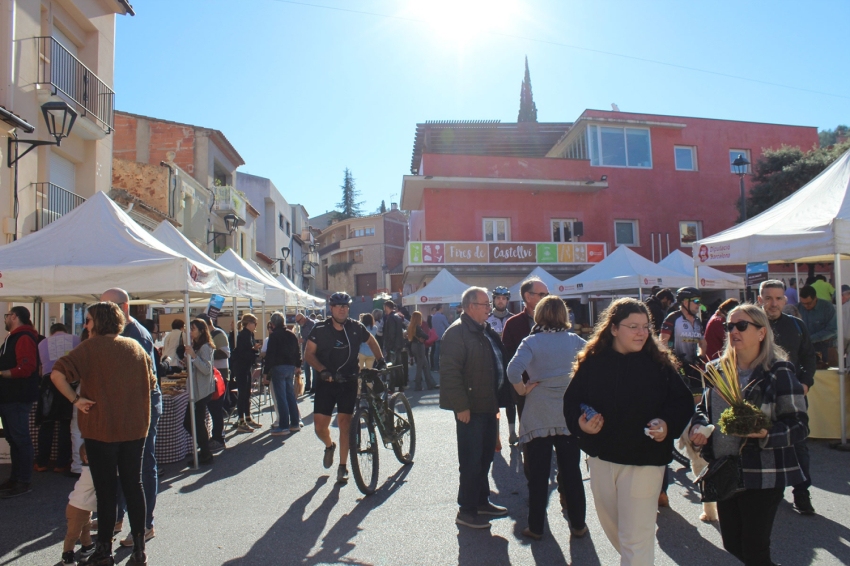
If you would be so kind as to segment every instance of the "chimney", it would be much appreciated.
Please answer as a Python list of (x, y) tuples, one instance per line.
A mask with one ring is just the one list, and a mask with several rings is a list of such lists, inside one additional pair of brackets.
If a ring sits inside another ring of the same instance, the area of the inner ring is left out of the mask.
[(398, 210), (398, 203), (392, 202), (391, 205), (391, 210)]

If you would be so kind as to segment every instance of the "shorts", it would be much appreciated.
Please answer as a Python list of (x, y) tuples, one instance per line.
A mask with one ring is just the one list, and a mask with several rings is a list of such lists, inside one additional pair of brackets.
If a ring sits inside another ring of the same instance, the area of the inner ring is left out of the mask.
[(314, 381), (314, 387), (315, 388), (313, 413), (332, 416), (335, 406), (338, 413), (345, 414), (353, 414), (357, 397), (357, 389), (358, 383), (357, 379), (353, 379), (345, 383), (337, 383), (321, 381)]
[(81, 474), (74, 487), (74, 489), (69, 496), (69, 503), (71, 506), (84, 511), (97, 512), (97, 499), (89, 466), (82, 466)]

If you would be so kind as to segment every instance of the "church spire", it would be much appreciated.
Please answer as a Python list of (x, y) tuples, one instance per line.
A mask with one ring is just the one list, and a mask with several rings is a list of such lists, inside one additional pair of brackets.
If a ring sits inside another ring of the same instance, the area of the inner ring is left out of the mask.
[(525, 73), (523, 82), (521, 88), (521, 92), (520, 107), (517, 122), (537, 122), (537, 108), (533, 98), (527, 55), (525, 58)]

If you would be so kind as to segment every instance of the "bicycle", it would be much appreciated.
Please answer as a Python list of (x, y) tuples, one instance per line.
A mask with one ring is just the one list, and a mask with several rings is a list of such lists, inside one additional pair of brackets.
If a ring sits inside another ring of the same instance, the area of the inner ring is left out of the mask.
[(391, 394), (385, 379), (396, 369), (401, 369), (401, 366), (388, 366), (385, 370), (363, 369), (358, 377), (358, 402), (353, 415), (349, 436), (349, 448), (352, 467), (352, 474), (359, 489), (364, 495), (370, 495), (375, 492), (378, 480), (379, 464), (378, 443), (375, 429), (377, 428), (385, 448), (391, 445), (397, 459), (404, 465), (412, 464), (416, 445), (415, 425), (411, 406), (405, 395), (400, 391)]

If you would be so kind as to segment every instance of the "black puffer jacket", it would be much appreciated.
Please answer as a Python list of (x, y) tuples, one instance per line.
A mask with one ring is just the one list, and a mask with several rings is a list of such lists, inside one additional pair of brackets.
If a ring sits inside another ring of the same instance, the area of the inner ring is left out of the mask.
[[(585, 359), (575, 373), (564, 397), (564, 413), (567, 425), (572, 433), (578, 437), (581, 449), (589, 455), (609, 462), (626, 465), (666, 465), (672, 460), (673, 441), (681, 435), (695, 411), (692, 395), (676, 371), (653, 360), (650, 354), (643, 351), (624, 355), (610, 349), (602, 353)], [(602, 414), (604, 421), (601, 431), (594, 435), (585, 434), (578, 425), (582, 402)], [(658, 443), (645, 434), (644, 429), (655, 417), (667, 422), (668, 431), (664, 441)]]

